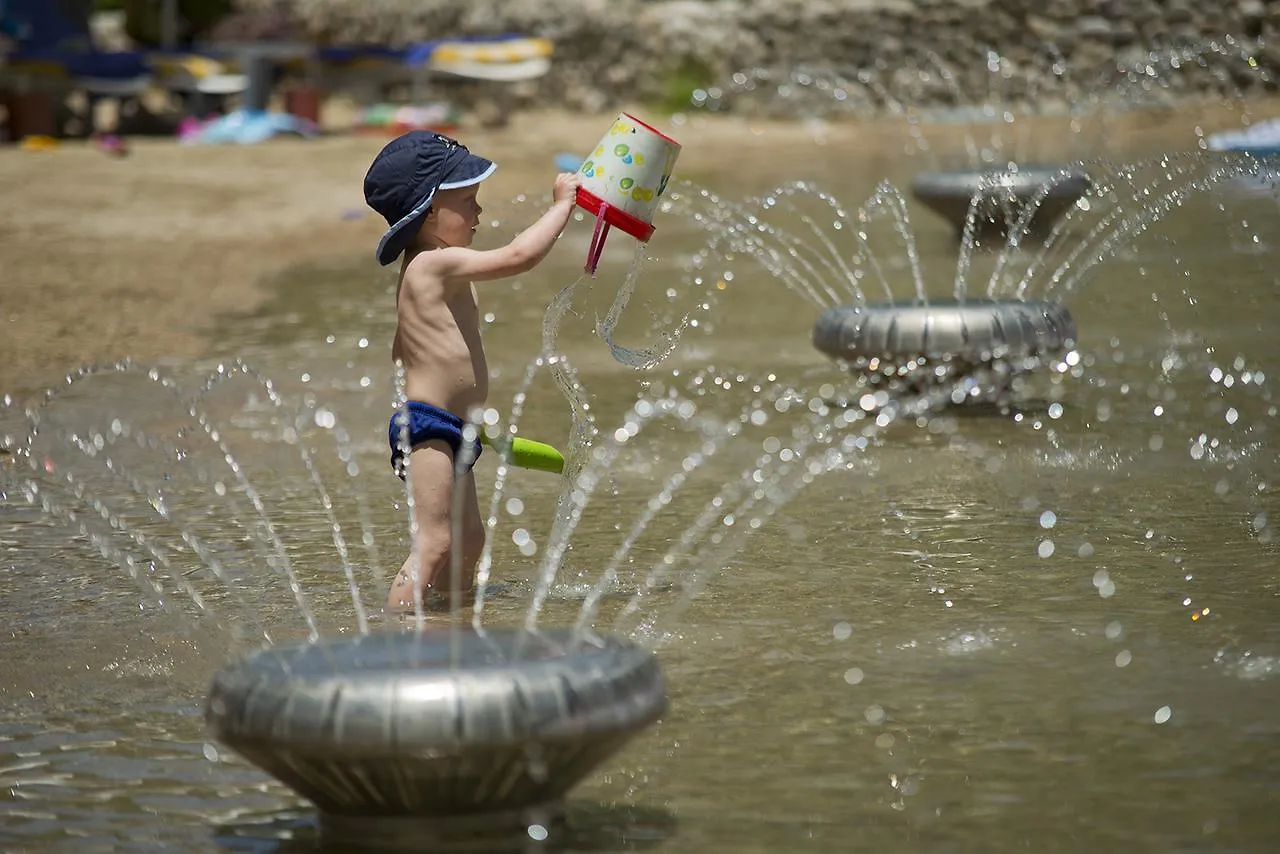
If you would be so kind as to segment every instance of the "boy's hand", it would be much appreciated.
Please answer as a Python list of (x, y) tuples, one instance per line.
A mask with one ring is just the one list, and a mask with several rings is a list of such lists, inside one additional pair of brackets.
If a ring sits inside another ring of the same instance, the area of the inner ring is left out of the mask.
[(573, 201), (581, 182), (578, 173), (566, 173), (558, 174), (555, 180), (553, 190), (553, 200), (557, 203), (563, 201)]

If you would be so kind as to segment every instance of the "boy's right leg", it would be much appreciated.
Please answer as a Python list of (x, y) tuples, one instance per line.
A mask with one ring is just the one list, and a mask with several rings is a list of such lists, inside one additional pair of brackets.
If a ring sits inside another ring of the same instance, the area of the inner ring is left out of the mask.
[(451, 447), (444, 440), (430, 440), (414, 447), (411, 454), (408, 476), (411, 482), (414, 505), (413, 511), (416, 530), (409, 555), (391, 586), (387, 601), (387, 612), (413, 612), (418, 601), (426, 603), (432, 594), (447, 594), (450, 590), (450, 555), (453, 539), (451, 514), (454, 478), (454, 461)]

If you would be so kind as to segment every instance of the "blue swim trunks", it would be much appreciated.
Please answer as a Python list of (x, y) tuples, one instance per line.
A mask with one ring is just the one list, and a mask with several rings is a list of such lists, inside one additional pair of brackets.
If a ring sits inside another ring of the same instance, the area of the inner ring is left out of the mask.
[[(464, 419), (444, 409), (418, 401), (408, 401), (405, 410), (399, 410), (391, 416), (388, 432), (392, 468), (398, 477), (404, 479), (404, 457), (406, 450), (430, 440), (442, 440), (449, 444), (454, 455), (458, 455), (463, 439)], [(482, 451), (481, 443), (476, 439), (474, 449), (475, 453), (472, 466)], [(407, 441), (402, 439), (402, 430), (406, 426), (402, 420), (406, 414), (408, 418)]]

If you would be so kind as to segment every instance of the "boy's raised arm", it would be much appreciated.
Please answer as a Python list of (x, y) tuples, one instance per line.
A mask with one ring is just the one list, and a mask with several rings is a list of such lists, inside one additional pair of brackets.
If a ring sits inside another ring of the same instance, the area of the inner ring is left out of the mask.
[(505, 278), (529, 271), (546, 256), (566, 226), (573, 210), (578, 180), (576, 174), (566, 173), (558, 176), (555, 183), (553, 205), (535, 223), (523, 231), (506, 245), (498, 249), (481, 251), (460, 247), (452, 247), (441, 250), (436, 260), (443, 274), (451, 278), (479, 281)]

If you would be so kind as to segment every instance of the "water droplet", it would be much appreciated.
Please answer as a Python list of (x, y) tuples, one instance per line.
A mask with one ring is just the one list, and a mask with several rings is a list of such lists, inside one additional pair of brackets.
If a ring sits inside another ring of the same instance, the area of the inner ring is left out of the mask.
[(543, 826), (539, 824), (531, 824), (527, 829), (528, 835), (532, 840), (540, 842), (545, 841), (549, 835), (548, 830)]
[(202, 753), (207, 760), (211, 762), (217, 762), (219, 759), (218, 751), (215, 745), (209, 743), (205, 743), (202, 749)]
[(1044, 539), (1038, 544), (1037, 552), (1040, 558), (1046, 559), (1052, 556), (1055, 550), (1055, 546), (1052, 539)]
[(844, 680), (850, 685), (858, 685), (864, 680), (864, 673), (859, 667), (851, 667), (844, 674)]
[(1172, 711), (1170, 707), (1166, 705), (1157, 709), (1153, 717), (1154, 722), (1157, 724), (1163, 724), (1169, 721), (1172, 715)]
[(1125, 649), (1117, 653), (1115, 657), (1115, 665), (1119, 668), (1123, 668), (1129, 665), (1132, 660), (1132, 655), (1129, 650)]
[(848, 622), (842, 621), (835, 624), (833, 628), (833, 636), (836, 640), (841, 641), (849, 639), (852, 634), (852, 627)]
[(873, 703), (865, 709), (864, 716), (867, 721), (872, 724), (882, 724), (886, 718), (886, 714), (882, 707)]
[(1039, 521), (1040, 526), (1045, 529), (1050, 529), (1054, 527), (1057, 520), (1056, 514), (1050, 510), (1046, 510), (1041, 515)]

